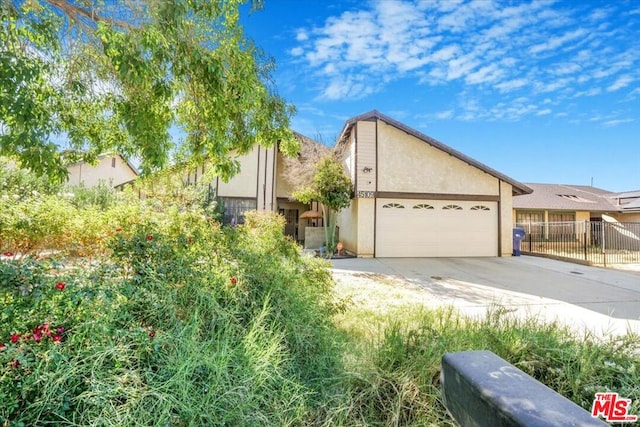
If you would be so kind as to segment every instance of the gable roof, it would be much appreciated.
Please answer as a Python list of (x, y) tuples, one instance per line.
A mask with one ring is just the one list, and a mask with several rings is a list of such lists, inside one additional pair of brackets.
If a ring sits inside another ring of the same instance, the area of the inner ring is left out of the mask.
[(347, 120), (336, 143), (336, 148), (345, 142), (346, 136), (350, 133), (352, 128), (360, 121), (369, 121), (380, 120), (452, 156), (495, 177), (512, 185), (513, 195), (530, 194), (533, 190), (527, 186), (468, 156), (396, 120), (383, 114), (376, 110), (371, 111)]
[(616, 206), (614, 198), (616, 194), (606, 190), (594, 187), (578, 185), (552, 184), (528, 183), (526, 185), (533, 189), (533, 193), (516, 197), (513, 200), (513, 207), (521, 209), (540, 209), (601, 212), (614, 212), (619, 211), (619, 206)]

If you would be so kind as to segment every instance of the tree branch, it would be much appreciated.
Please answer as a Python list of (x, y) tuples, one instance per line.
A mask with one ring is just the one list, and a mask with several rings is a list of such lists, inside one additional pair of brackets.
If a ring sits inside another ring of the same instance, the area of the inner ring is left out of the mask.
[(104, 17), (92, 10), (91, 11), (74, 4), (67, 0), (42, 0), (50, 5), (58, 9), (75, 22), (86, 26), (86, 20), (95, 23), (104, 22), (117, 27), (129, 29), (133, 27), (129, 23), (122, 21), (115, 20), (111, 18)]

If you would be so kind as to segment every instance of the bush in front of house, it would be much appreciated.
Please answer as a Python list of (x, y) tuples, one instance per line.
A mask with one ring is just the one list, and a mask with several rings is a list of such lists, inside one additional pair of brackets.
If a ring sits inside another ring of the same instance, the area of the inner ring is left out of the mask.
[(9, 258), (0, 261), (0, 300), (6, 309), (0, 316), (0, 402), (0, 424), (21, 425), (67, 424), (72, 425), (275, 425), (305, 424), (317, 409), (319, 397), (335, 386), (334, 373), (341, 362), (330, 317), (335, 310), (330, 290), (330, 278), (322, 261), (302, 258), (295, 245), (278, 232), (282, 224), (277, 215), (255, 216), (244, 226), (223, 230), (218, 224), (191, 212), (173, 213), (166, 217), (144, 219), (115, 230), (108, 240), (110, 257), (95, 265), (58, 264), (53, 259)]

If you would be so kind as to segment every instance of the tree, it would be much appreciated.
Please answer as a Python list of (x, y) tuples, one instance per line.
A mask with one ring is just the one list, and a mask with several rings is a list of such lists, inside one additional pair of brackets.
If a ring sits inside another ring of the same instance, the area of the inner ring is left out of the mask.
[[(248, 0), (141, 0), (137, 1), (31, 0), (2, 0), (0, 6), (0, 154), (17, 158), (24, 167), (59, 180), (66, 177), (66, 163), (82, 160), (91, 161), (104, 151), (117, 151), (127, 156), (140, 158), (143, 174), (162, 168), (173, 152), (195, 162), (209, 159), (223, 178), (238, 172), (239, 165), (229, 154), (245, 154), (257, 143), (268, 147), (279, 141), (281, 150), (288, 154), (296, 154), (297, 142), (289, 128), (289, 119), (295, 110), (276, 94), (270, 82), (270, 73), (275, 65), (244, 34), (239, 22), (240, 12)], [(185, 137), (174, 142), (169, 131), (174, 127)], [(253, 0), (253, 11), (261, 6), (260, 0)]]
[(300, 188), (293, 192), (293, 197), (303, 203), (310, 203), (315, 200), (322, 204), (323, 224), (327, 250), (330, 255), (335, 251), (336, 244), (335, 240), (336, 220), (336, 216), (339, 211), (349, 206), (353, 193), (353, 188), (351, 180), (346, 174), (342, 165), (333, 154), (329, 154), (321, 159), (316, 165), (313, 179), (311, 184)]

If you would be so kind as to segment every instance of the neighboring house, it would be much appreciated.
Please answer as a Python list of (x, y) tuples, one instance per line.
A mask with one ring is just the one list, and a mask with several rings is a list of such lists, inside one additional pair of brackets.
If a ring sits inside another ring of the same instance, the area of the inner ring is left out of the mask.
[(103, 154), (98, 157), (98, 163), (94, 165), (85, 162), (81, 162), (73, 164), (68, 167), (69, 174), (68, 179), (68, 184), (74, 186), (94, 187), (101, 182), (112, 187), (118, 187), (131, 182), (137, 178), (138, 172), (134, 166), (120, 154)]
[[(514, 222), (531, 229), (534, 234), (540, 232), (537, 228), (542, 228), (544, 224), (552, 222), (567, 222), (567, 229), (572, 227), (568, 223), (590, 221), (629, 222), (640, 222), (640, 191), (621, 193), (616, 193), (590, 186), (528, 183), (526, 185), (534, 190), (532, 194), (522, 195), (514, 198), (513, 203), (514, 208), (513, 215)], [(555, 227), (557, 233), (564, 231)]]
[(372, 111), (347, 121), (335, 146), (355, 185), (355, 196), (350, 206), (339, 214), (340, 239), (346, 249), (362, 257), (455, 257), (478, 256), (510, 256), (513, 248), (512, 231), (512, 196), (531, 193), (530, 188), (463, 154), (377, 111)]
[(635, 191), (630, 191), (616, 194), (611, 199), (616, 207), (619, 209), (619, 216), (617, 216), (620, 222), (635, 222), (640, 223), (640, 190)]

